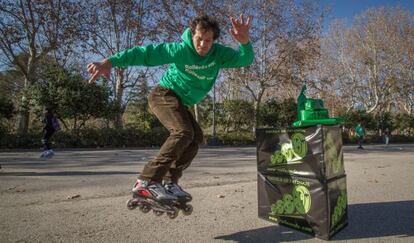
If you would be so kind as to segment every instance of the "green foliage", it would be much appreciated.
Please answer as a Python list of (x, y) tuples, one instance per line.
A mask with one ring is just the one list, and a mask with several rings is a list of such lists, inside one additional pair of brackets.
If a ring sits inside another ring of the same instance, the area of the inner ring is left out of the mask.
[(0, 122), (2, 118), (4, 118), (9, 119), (13, 117), (14, 111), (14, 106), (11, 100), (8, 99), (2, 96), (1, 98), (0, 96)]
[[(216, 141), (216, 145), (231, 145), (235, 146), (248, 145), (254, 145), (255, 143), (255, 134), (250, 131), (236, 131), (232, 132), (221, 132), (217, 133)], [(205, 137), (205, 141), (212, 141), (212, 136), (209, 134), (205, 134), (204, 137)]]
[(237, 131), (243, 128), (247, 129), (253, 125), (254, 117), (254, 109), (252, 104), (244, 100), (227, 100), (223, 103), (223, 107), (226, 112), (226, 118), (224, 121), (224, 126), (229, 129), (225, 129), (226, 131), (233, 130)]
[(288, 99), (279, 102), (275, 99), (271, 99), (262, 105), (259, 114), (259, 126), (282, 127), (286, 127), (291, 126), (293, 122), (297, 119), (297, 106), (295, 100), (292, 98)]
[(363, 127), (367, 130), (375, 131), (378, 130), (388, 128), (392, 131), (397, 130), (410, 136), (414, 129), (414, 116), (404, 113), (393, 113), (387, 112), (375, 114), (367, 113), (363, 110), (352, 110), (347, 113), (345, 113), (339, 115), (345, 119), (345, 128), (353, 130), (357, 124), (361, 123)]
[(8, 131), (4, 123), (5, 122), (4, 120), (12, 118), (14, 113), (14, 106), (11, 100), (10, 100), (5, 97), (1, 96), (0, 99), (0, 136), (5, 136), (8, 132)]
[(414, 115), (404, 114), (399, 113), (401, 114), (395, 114), (393, 121), (395, 127), (394, 128), (400, 130), (398, 131), (402, 131), (405, 135), (412, 136), (414, 135)]
[[(242, 130), (251, 130), (254, 123), (254, 110), (253, 106), (250, 102), (243, 100), (227, 100), (222, 103), (215, 103), (215, 114), (216, 124), (218, 124), (222, 130), (226, 132)], [(205, 112), (209, 115), (204, 118), (208, 120), (203, 124), (208, 127), (212, 126), (213, 114), (213, 108), (212, 104), (209, 104)]]
[(378, 127), (379, 122), (373, 114), (368, 113), (364, 110), (352, 110), (348, 112), (347, 113), (343, 112), (338, 115), (343, 118), (344, 118), (345, 123), (344, 124), (345, 128), (350, 129), (354, 129), (358, 123), (362, 123), (360, 124), (367, 130), (376, 130)]
[[(144, 147), (161, 146), (168, 136), (168, 131), (163, 128), (157, 128), (150, 130), (142, 130), (133, 128), (115, 129), (106, 129), (86, 128), (84, 129), (64, 131), (54, 134), (51, 140), (53, 148), (64, 148), (69, 147), (73, 148), (80, 147), (122, 147), (126, 146), (135, 147)], [(20, 136), (16, 134), (7, 134), (4, 136), (0, 137), (0, 147), (5, 148), (39, 148), (42, 146), (41, 141), (42, 135), (41, 131), (35, 131), (31, 130), (26, 136)]]
[(150, 111), (147, 98), (149, 94), (151, 89), (146, 81), (143, 81), (132, 90), (131, 94), (133, 98), (129, 103), (124, 114), (125, 124), (126, 122), (126, 127), (131, 127), (145, 130), (152, 129), (158, 127), (162, 127), (161, 123), (158, 120)]

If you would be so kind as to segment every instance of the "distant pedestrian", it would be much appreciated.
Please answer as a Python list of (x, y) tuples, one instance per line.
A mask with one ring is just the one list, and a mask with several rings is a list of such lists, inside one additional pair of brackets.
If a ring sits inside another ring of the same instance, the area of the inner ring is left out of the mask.
[(384, 135), (385, 143), (387, 146), (389, 143), (390, 138), (391, 134), (389, 129), (387, 127), (384, 131)]
[(356, 135), (357, 137), (358, 149), (363, 149), (363, 148), (362, 144), (365, 136), (365, 130), (359, 122), (358, 124), (355, 128)]
[(40, 157), (43, 158), (50, 158), (54, 156), (54, 152), (51, 148), (51, 145), (50, 140), (53, 135), (56, 131), (60, 130), (60, 125), (57, 118), (54, 115), (51, 109), (50, 108), (46, 108), (42, 122), (44, 125), (43, 132), (42, 143), (44, 147), (43, 152)]

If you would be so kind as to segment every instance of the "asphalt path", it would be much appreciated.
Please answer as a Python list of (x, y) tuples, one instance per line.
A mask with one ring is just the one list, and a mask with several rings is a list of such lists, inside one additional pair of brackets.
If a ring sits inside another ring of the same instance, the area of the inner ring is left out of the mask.
[[(157, 154), (157, 149), (86, 150), (58, 150), (55, 157), (49, 160), (39, 159), (40, 151), (29, 150), (0, 152), (0, 242), (290, 242), (294, 241), (307, 242), (324, 242), (311, 236), (283, 226), (260, 219), (257, 215), (257, 192), (256, 147), (203, 147), (181, 180), (182, 186), (193, 195), (192, 205), (195, 211), (189, 216), (179, 215), (174, 221), (164, 215), (159, 217), (152, 213), (144, 214), (137, 210), (127, 210), (125, 203), (130, 197), (130, 189), (138, 173), (146, 162)], [(385, 146), (381, 145), (366, 146), (364, 150), (358, 150), (353, 146), (344, 146), (345, 169), (347, 174), (349, 225), (333, 237), (331, 241), (346, 242), (414, 242), (414, 145), (410, 144)]]

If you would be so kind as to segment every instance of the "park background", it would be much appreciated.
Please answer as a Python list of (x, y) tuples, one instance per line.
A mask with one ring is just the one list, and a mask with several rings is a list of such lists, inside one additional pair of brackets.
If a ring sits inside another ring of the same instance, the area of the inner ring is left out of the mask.
[(97, 61), (130, 47), (155, 43), (178, 41), (189, 20), (202, 13), (214, 16), (220, 23), (222, 34), (218, 41), (237, 49), (237, 44), (227, 32), (230, 27), (229, 16), (237, 16), (241, 13), (253, 16), (251, 39), (255, 52), (255, 62), (247, 68), (222, 70), (214, 88), (200, 104), (191, 108), (204, 131), (206, 144), (242, 145), (255, 144), (255, 127), (288, 127), (296, 118), (296, 98), (303, 84), (308, 86), (307, 97), (323, 99), (332, 116), (344, 117), (343, 136), (345, 144), (355, 141), (353, 128), (360, 121), (367, 131), (366, 143), (383, 143), (383, 129), (390, 128), (392, 135), (391, 142), (414, 142), (414, 5), (408, 1), (313, 1), (300, 0), (220, 1), (211, 0), (199, 1), (146, 0), (138, 1), (124, 0), (112, 1), (98, 0), (84, 1), (76, 0), (14, 1), (0, 0), (0, 148), (37, 148), (41, 147), (42, 119), (44, 107), (51, 107), (64, 128), (54, 136), (54, 147), (98, 147), (159, 146), (169, 134), (148, 110), (146, 97), (168, 66), (115, 68), (110, 80), (100, 79), (96, 85), (88, 85), (87, 63)]

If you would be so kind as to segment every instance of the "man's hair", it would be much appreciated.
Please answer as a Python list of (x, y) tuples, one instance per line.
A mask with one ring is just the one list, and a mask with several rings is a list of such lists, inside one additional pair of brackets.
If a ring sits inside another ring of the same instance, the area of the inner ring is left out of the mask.
[(201, 15), (190, 21), (190, 27), (192, 35), (194, 35), (196, 31), (197, 28), (203, 32), (208, 31), (212, 31), (214, 35), (214, 40), (218, 39), (220, 35), (220, 30), (218, 22), (214, 19), (210, 17), (207, 15)]

